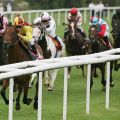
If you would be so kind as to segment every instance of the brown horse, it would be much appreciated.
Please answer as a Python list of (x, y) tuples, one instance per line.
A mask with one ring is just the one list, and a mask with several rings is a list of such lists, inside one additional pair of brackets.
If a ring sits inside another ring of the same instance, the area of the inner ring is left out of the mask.
[[(8, 61), (11, 65), (11, 63), (15, 63), (19, 62), (32, 60), (32, 59), (28, 51), (29, 51), (28, 46), (24, 44), (20, 38), (18, 37), (16, 28), (15, 27), (15, 26), (10, 25), (12, 26), (8, 26), (5, 31), (4, 34), (3, 38), (3, 42), (4, 46), (9, 46), (7, 47), (8, 51)], [(23, 103), (29, 105), (31, 103), (32, 99), (27, 97), (28, 93), (29, 85), (30, 75), (24, 75), (26, 76), (16, 77), (15, 80), (16, 84), (17, 82), (18, 90), (18, 95), (16, 99), (16, 110), (19, 110), (20, 108), (20, 102), (19, 104), (21, 94), (23, 89), (24, 93), (23, 100)], [(36, 46), (38, 49), (40, 54), (42, 54), (42, 50), (37, 44)], [(35, 98), (36, 97), (38, 93), (38, 88), (37, 90), (38, 86), (38, 82), (36, 85), (36, 94)], [(8, 84), (8, 81), (7, 84), (3, 85), (3, 88), (6, 88)], [(2, 95), (5, 95), (5, 89), (2, 89), (4, 94)], [(2, 97), (6, 99), (3, 99), (8, 101), (7, 98), (4, 97), (6, 96)]]
[[(112, 47), (116, 48), (120, 48), (120, 14), (114, 14), (112, 17), (112, 23), (111, 21), (112, 29), (112, 34), (114, 42), (114, 46)], [(118, 61), (116, 60), (115, 59), (114, 70), (117, 71), (118, 71), (120, 67), (120, 65)], [(118, 13), (120, 12), (120, 10), (115, 11)]]
[[(89, 31), (90, 45), (90, 53), (96, 53), (108, 50), (110, 49), (104, 42), (101, 38), (99, 38), (96, 32), (97, 29), (96, 26), (92, 25), (91, 27), (90, 25)], [(92, 77), (94, 73), (94, 71), (97, 67), (98, 68), (100, 69), (102, 80), (101, 78), (101, 83), (103, 86), (103, 90), (105, 90), (106, 81), (105, 78), (105, 67), (106, 63), (96, 63), (98, 64), (93, 64), (91, 68), (92, 69), (91, 72), (91, 83), (90, 84), (92, 88), (93, 82), (93, 77)], [(112, 77), (112, 74), (113, 62), (111, 62), (110, 71), (110, 86), (113, 87), (114, 85)]]
[[(67, 56), (81, 55), (85, 55), (86, 53), (85, 45), (86, 43), (85, 39), (80, 33), (78, 27), (77, 29), (77, 25), (75, 21), (72, 21), (68, 24), (65, 25), (68, 25), (68, 30), (69, 31), (65, 32), (64, 36), (64, 40), (66, 48), (66, 52)], [(68, 77), (70, 77), (71, 67), (68, 68), (68, 74), (69, 72)], [(81, 67), (83, 72), (83, 77), (84, 75), (84, 66), (82, 65)], [(64, 26), (65, 24), (65, 23), (63, 24)]]

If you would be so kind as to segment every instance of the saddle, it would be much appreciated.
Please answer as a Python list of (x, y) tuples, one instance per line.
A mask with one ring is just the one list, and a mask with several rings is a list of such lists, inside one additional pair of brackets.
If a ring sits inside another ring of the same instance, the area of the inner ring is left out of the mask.
[(62, 48), (61, 43), (57, 41), (52, 37), (48, 35), (52, 40), (55, 45), (57, 50), (61, 50)]
[[(42, 54), (44, 53), (39, 53), (38, 51), (38, 47), (36, 47), (37, 51), (37, 53), (34, 53), (30, 46), (22, 41), (21, 39), (19, 42), (19, 46), (20, 44), (21, 48), (23, 48), (23, 49), (29, 56), (32, 60), (36, 60), (36, 59), (40, 60), (44, 58), (43, 57)], [(39, 46), (39, 49), (41, 49), (41, 52), (42, 50)], [(37, 46), (36, 43), (35, 46)]]

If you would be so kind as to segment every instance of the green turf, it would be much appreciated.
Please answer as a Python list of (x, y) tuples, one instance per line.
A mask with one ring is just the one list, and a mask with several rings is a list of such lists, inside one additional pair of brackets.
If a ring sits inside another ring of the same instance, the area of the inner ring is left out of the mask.
[[(120, 101), (119, 103), (120, 95), (120, 84), (118, 72), (114, 72), (113, 78), (114, 78), (115, 83), (115, 87), (110, 89), (110, 109), (108, 110), (105, 109), (105, 94), (102, 90), (102, 87), (100, 83), (100, 78), (94, 78), (94, 83), (91, 94), (90, 115), (87, 115), (85, 111), (86, 99), (86, 77), (84, 78), (82, 77), (81, 70), (79, 70), (74, 67), (71, 74), (71, 78), (68, 82), (68, 105), (67, 120), (102, 120), (119, 120), (120, 116), (119, 117), (120, 109)], [(44, 86), (43, 89), (43, 95), (42, 116), (42, 120), (62, 120), (63, 92), (63, 69), (61, 69), (58, 73), (57, 79), (55, 82), (55, 90), (52, 92), (48, 92), (46, 88)], [(30, 106), (24, 105), (21, 101), (21, 109), (20, 111), (16, 111), (14, 108), (14, 114), (13, 112), (14, 118), (14, 120), (37, 120), (37, 111), (33, 109), (33, 101)], [(8, 106), (4, 104), (4, 103), (0, 96), (0, 120), (7, 120), (8, 117), (7, 116)], [(32, 87), (29, 92), (29, 96), (33, 98), (35, 93), (35, 87)], [(15, 92), (14, 99), (16, 95), (16, 93)]]
[[(85, 111), (86, 103), (86, 77), (84, 78), (82, 77), (81, 70), (79, 70), (74, 67), (71, 74), (71, 78), (68, 82), (68, 105), (67, 110), (68, 108), (67, 115), (67, 120), (120, 120), (120, 93), (119, 95), (120, 91), (119, 71), (117, 72), (113, 72), (113, 78), (115, 83), (115, 87), (110, 89), (110, 109), (108, 110), (105, 109), (105, 94), (106, 93), (102, 92), (102, 87), (100, 83), (100, 76), (99, 74), (99, 78), (94, 78), (94, 83), (91, 94), (90, 110), (90, 114), (88, 116)], [(46, 88), (44, 86), (43, 89), (43, 96), (42, 103), (43, 101), (42, 108), (42, 120), (62, 120), (63, 100), (63, 69), (60, 69), (58, 73), (57, 79), (55, 82), (55, 90), (52, 92), (48, 92)], [(14, 120), (37, 120), (37, 111), (33, 109), (33, 102), (28, 106), (23, 104), (22, 101), (22, 96), (21, 99), (21, 110), (16, 112), (15, 107), (15, 101), (14, 104), (14, 110), (13, 114), (14, 116)], [(0, 120), (7, 120), (8, 118), (8, 106), (4, 104), (3, 100), (2, 99), (0, 95)], [(57, 34), (61, 37), (63, 37), (63, 32), (66, 26), (62, 26), (62, 22), (64, 22), (64, 14), (61, 14), (61, 25), (57, 27)], [(35, 94), (35, 87), (34, 87), (29, 90), (29, 96), (33, 98)], [(83, 23), (84, 28), (87, 33), (87, 31), (89, 26), (88, 24), (89, 20), (87, 23)], [(57, 20), (57, 16), (55, 13), (54, 17), (56, 18), (56, 22)], [(14, 97), (15, 99), (16, 94), (15, 92)], [(7, 96), (8, 94), (8, 89), (7, 91)]]

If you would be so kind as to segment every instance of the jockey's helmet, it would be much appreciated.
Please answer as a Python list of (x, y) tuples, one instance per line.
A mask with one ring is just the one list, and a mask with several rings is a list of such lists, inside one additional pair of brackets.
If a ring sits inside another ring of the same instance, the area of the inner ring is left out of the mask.
[(47, 12), (43, 12), (40, 16), (41, 17), (41, 21), (44, 22), (48, 22), (50, 20), (50, 16)]
[(90, 21), (90, 25), (98, 25), (99, 21), (99, 18), (95, 16), (91, 18)]
[(74, 7), (70, 10), (70, 13), (73, 15), (77, 15), (78, 11), (78, 9)]
[(16, 17), (14, 20), (14, 25), (17, 26), (23, 26), (24, 24), (24, 19), (21, 17)]

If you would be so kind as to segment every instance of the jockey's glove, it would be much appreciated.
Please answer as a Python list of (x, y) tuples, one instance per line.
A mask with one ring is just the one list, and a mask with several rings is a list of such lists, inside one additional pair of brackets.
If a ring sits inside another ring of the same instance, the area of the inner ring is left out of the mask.
[(22, 35), (18, 33), (17, 35), (20, 37), (22, 37)]

